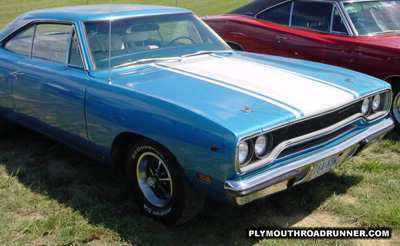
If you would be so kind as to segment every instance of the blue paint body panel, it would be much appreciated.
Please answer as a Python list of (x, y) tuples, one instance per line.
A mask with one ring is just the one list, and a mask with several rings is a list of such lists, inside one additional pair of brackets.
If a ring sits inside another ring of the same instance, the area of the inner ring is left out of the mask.
[[(83, 56), (87, 65), (86, 70), (29, 58), (13, 53), (0, 46), (0, 112), (2, 116), (43, 133), (80, 151), (113, 164), (112, 147), (115, 140), (120, 134), (132, 133), (147, 137), (165, 146), (176, 158), (185, 172), (189, 181), (198, 189), (211, 197), (224, 201), (224, 182), (230, 178), (247, 177), (283, 164), (289, 160), (284, 159), (247, 173), (238, 173), (235, 166), (236, 156), (236, 147), (240, 139), (263, 130), (287, 126), (293, 123), (316, 115), (307, 115), (295, 105), (285, 104), (289, 109), (279, 106), (286, 103), (279, 99), (269, 98), (265, 92), (252, 90), (213, 77), (170, 67), (170, 63), (159, 62), (125, 67), (107, 71), (96, 71), (89, 57), (89, 50), (85, 37), (82, 22), (109, 18), (109, 5), (70, 7), (29, 12), (21, 16), (4, 28), (0, 34), (0, 40), (5, 41), (13, 32), (35, 20), (71, 21), (75, 26), (81, 44)], [(374, 92), (390, 88), (389, 84), (369, 76), (333, 66), (285, 58), (232, 51), (228, 53), (207, 54), (192, 58), (185, 58), (176, 62), (177, 66), (191, 63), (199, 64), (203, 61), (217, 61), (222, 57), (230, 61), (260, 64), (280, 71), (285, 76), (290, 73), (301, 79), (322, 83), (351, 95), (354, 102)], [(113, 17), (190, 13), (190, 11), (177, 8), (125, 5), (111, 7)], [(349, 134), (318, 148), (329, 148), (370, 126), (361, 122), (359, 127)], [(211, 177), (213, 184), (207, 184), (197, 179), (199, 173)], [(250, 113), (241, 110), (246, 106), (253, 106), (257, 109)], [(311, 88), (305, 87), (302, 93), (312, 98)], [(271, 87), (280, 82), (266, 79), (264, 83)], [(300, 153), (289, 158), (297, 159), (308, 153)], [(22, 73), (17, 78), (9, 74), (15, 71)], [(346, 82), (345, 78), (351, 78), (354, 82)], [(342, 107), (344, 103), (338, 102), (336, 107)], [(216, 146), (218, 151), (210, 150)], [(320, 110), (318, 114), (326, 113)]]

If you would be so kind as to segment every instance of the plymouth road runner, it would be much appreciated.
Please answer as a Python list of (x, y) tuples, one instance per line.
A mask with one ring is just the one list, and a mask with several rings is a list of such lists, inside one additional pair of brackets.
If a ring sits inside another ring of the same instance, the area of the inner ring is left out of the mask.
[(206, 25), (191, 12), (185, 9), (155, 6), (125, 5), (95, 5), (38, 10), (22, 14), (0, 32), (0, 99), (1, 129), (6, 132), (9, 122), (17, 123), (46, 135), (101, 161), (124, 168), (133, 193), (143, 213), (167, 224), (180, 224), (192, 218), (199, 212), (206, 196), (233, 205), (241, 205), (316, 178), (333, 169), (393, 128), (393, 120), (388, 116), (392, 94), (390, 84), (375, 78), (341, 68), (306, 61), (233, 51)]

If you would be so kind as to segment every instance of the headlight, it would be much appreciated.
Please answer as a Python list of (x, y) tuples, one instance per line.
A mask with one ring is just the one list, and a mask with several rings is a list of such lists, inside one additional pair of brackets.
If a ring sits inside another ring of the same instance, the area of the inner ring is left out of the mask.
[(266, 135), (262, 135), (258, 137), (257, 138), (255, 142), (255, 154), (257, 157), (261, 157), (266, 152), (268, 145), (268, 137), (267, 139)]
[(238, 146), (238, 154), (239, 164), (242, 165), (246, 163), (246, 162), (249, 158), (249, 146), (247, 142), (248, 141), (242, 141)]
[(372, 110), (375, 111), (376, 111), (380, 108), (381, 104), (381, 96), (379, 95), (375, 95), (373, 98), (372, 106)]
[(370, 100), (369, 98), (365, 98), (362, 104), (361, 111), (361, 112), (363, 115), (367, 115), (369, 113), (370, 107)]

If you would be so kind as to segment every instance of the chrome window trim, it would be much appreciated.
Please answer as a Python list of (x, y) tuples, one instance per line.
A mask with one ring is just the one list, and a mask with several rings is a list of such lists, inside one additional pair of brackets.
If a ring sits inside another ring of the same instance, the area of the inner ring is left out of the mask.
[(284, 4), (288, 2), (292, 2), (292, 6), (293, 6), (293, 2), (295, 1), (291, 0), (286, 0), (288, 1), (281, 2), (269, 7), (264, 9), (260, 11), (254, 15), (254, 18), (258, 19), (259, 18), (258, 16), (262, 14), (264, 12), (276, 7)]
[[(82, 45), (80, 44), (79, 35), (77, 31), (77, 29), (75, 25), (73, 27), (73, 31), (72, 31), (70, 39), (69, 48), (67, 56), (67, 66), (74, 68), (86, 70), (85, 67), (85, 62), (83, 58), (82, 49)], [(77, 43), (80, 55), (80, 58), (83, 65), (83, 67), (78, 66), (70, 63), (70, 58), (72, 46), (73, 42), (74, 42), (73, 39), (74, 33), (76, 37), (78, 43)]]
[(294, 6), (294, 1), (292, 1), (290, 13), (289, 18), (289, 27), (291, 27), (292, 23), (293, 14)]
[[(345, 10), (344, 3), (352, 3), (350, 2), (340, 2), (341, 10), (341, 11), (344, 15), (345, 16), (348, 23), (351, 28), (352, 32), (354, 36), (360, 36), (351, 19), (347, 12)], [(369, 35), (364, 35), (367, 36)]]
[[(338, 35), (347, 36), (351, 36), (351, 30), (347, 24), (346, 22), (347, 22), (345, 18), (343, 16), (340, 10), (340, 7), (336, 2), (333, 6), (331, 16), (331, 20), (330, 33)], [(341, 19), (342, 20), (347, 32), (348, 33), (338, 32), (333, 30), (333, 25), (334, 13), (336, 9)]]
[(335, 5), (336, 9), (337, 9), (339, 14), (342, 19), (348, 33), (348, 34), (344, 36), (350, 36), (350, 37), (354, 36), (354, 33), (349, 23), (350, 23), (346, 17), (343, 13), (344, 8), (342, 9), (340, 4), (336, 2), (334, 5)]
[(332, 8), (330, 22), (330, 31), (328, 32), (332, 33), (333, 31), (333, 21), (334, 17), (335, 5), (332, 5)]
[[(373, 114), (374, 118), (373, 119), (369, 119), (363, 115), (360, 112), (343, 120), (323, 129), (300, 136), (292, 139), (286, 140), (278, 144), (275, 148), (271, 150), (271, 153), (264, 158), (254, 162), (242, 168), (239, 165), (235, 159), (235, 170), (237, 174), (247, 172), (268, 164), (276, 160), (280, 153), (287, 148), (295, 144), (300, 144), (305, 141), (309, 141), (314, 139), (318, 137), (322, 137), (328, 135), (334, 131), (338, 129), (342, 128), (360, 119), (364, 119), (366, 122), (371, 123), (376, 121), (380, 119), (389, 114), (390, 110), (390, 106), (386, 110), (377, 112), (378, 113)], [(262, 129), (243, 136), (238, 139), (236, 146), (242, 141), (247, 140), (256, 136), (270, 132), (278, 129), (284, 127), (300, 122), (305, 121), (319, 117), (347, 107), (357, 102), (364, 100), (364, 98), (370, 97), (374, 95), (383, 93), (387, 92), (389, 96), (388, 100), (390, 105), (392, 99), (392, 94), (390, 89), (384, 89), (369, 93), (351, 102), (346, 104), (339, 108), (324, 112), (320, 114), (282, 123), (275, 126)], [(335, 130), (330, 130), (333, 128)]]
[[(354, 36), (353, 31), (350, 25), (349, 26), (349, 21), (345, 18), (342, 12), (344, 12), (336, 1), (319, 1), (305, 0), (295, 1), (291, 0), (292, 3), (289, 18), (289, 23), (288, 25), (284, 25), (273, 22), (271, 22), (279, 25), (291, 27), (292, 28), (316, 32), (333, 34), (343, 36)], [(331, 3), (338, 11), (342, 19), (348, 33), (344, 33), (332, 31), (333, 12), (332, 11), (331, 20), (331, 24), (330, 31), (328, 32), (306, 29), (307, 28), (292, 27), (292, 20), (293, 16), (294, 4), (296, 2), (311, 2), (316, 3), (314, 2), (325, 3)], [(291, 1), (285, 1), (280, 3), (279, 3), (269, 7), (260, 11), (256, 14), (255, 13), (254, 18), (259, 19), (259, 15), (260, 15), (266, 11), (284, 4)]]
[[(2, 40), (2, 46), (4, 47), (5, 44), (16, 35), (25, 29), (30, 26), (33, 26), (34, 30), (32, 37), (31, 48), (30, 54), (28, 57), (29, 59), (34, 60), (34, 58), (32, 58), (33, 48), (34, 39), (36, 35), (36, 26), (39, 24), (59, 24), (70, 25), (73, 27), (73, 31), (74, 31), (78, 34), (78, 30), (77, 23), (73, 21), (56, 20), (52, 19), (37, 19), (26, 23), (15, 31), (11, 33), (6, 37)], [(81, 58), (83, 61), (84, 66), (83, 70), (88, 71), (88, 67), (87, 64), (86, 59), (84, 59), (83, 60), (84, 56), (82, 49), (81, 50)], [(68, 66), (69, 52), (71, 51), (68, 51), (66, 61), (63, 65)], [(78, 35), (78, 41), (80, 46), (82, 47), (82, 42), (80, 38), (80, 35)], [(49, 62), (49, 61), (39, 59), (40, 61)], [(71, 35), (69, 43), (70, 42), (71, 42), (72, 35)], [(55, 63), (58, 64), (60, 63)]]

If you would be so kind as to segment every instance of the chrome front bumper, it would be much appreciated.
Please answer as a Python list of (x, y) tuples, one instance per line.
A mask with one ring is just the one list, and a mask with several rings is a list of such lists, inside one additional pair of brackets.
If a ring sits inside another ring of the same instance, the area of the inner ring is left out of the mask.
[(226, 195), (228, 202), (234, 205), (243, 205), (252, 201), (275, 193), (289, 188), (295, 185), (311, 180), (311, 176), (317, 164), (323, 161), (338, 155), (339, 157), (336, 166), (340, 164), (360, 151), (367, 145), (372, 142), (380, 139), (384, 137), (386, 133), (393, 129), (394, 123), (392, 119), (388, 117), (358, 134), (350, 138), (331, 148), (326, 149), (297, 160), (288, 163), (278, 167), (270, 169), (252, 176), (244, 178), (240, 177), (234, 180), (230, 180), (226, 181), (224, 186)]

